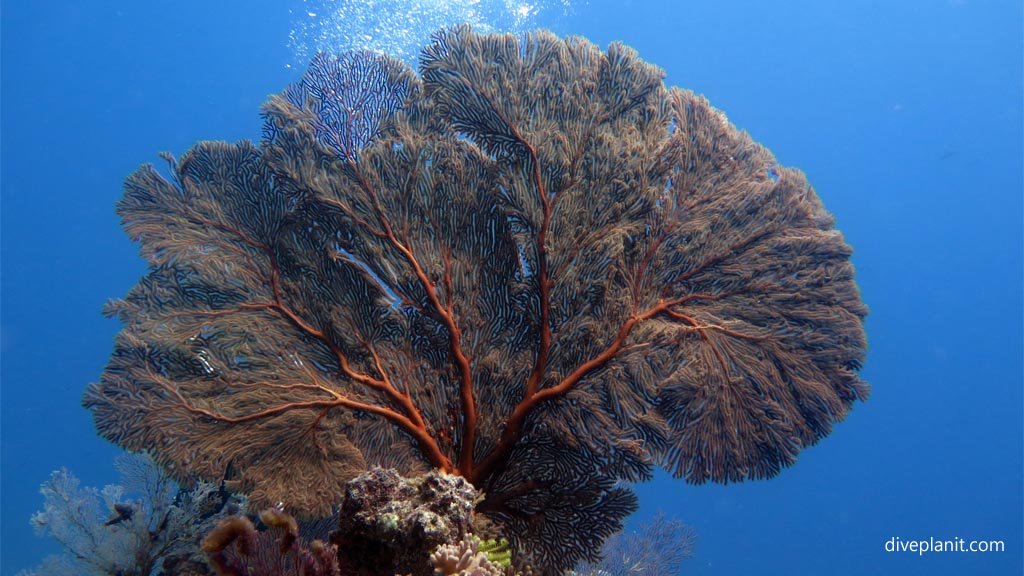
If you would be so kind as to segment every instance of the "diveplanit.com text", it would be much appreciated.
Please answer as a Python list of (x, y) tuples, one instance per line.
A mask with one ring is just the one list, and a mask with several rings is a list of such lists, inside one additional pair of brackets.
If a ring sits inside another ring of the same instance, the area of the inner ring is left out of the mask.
[(893, 537), (885, 542), (885, 551), (890, 552), (908, 552), (923, 555), (927, 553), (957, 552), (976, 553), (1005, 552), (1005, 543), (1001, 540), (967, 540), (963, 538), (956, 537), (944, 540), (931, 537), (927, 539), (914, 539), (908, 540), (897, 537)]

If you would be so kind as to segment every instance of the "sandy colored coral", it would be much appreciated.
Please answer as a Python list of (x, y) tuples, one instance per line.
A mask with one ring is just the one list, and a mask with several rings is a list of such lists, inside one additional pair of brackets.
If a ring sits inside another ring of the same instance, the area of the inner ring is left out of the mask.
[(440, 546), (431, 554), (430, 561), (438, 576), (506, 576), (506, 571), (505, 567), (490, 561), (486, 552), (482, 551), (480, 546), (481, 542), (478, 538), (472, 535), (466, 535), (462, 540), (455, 544), (448, 544)]

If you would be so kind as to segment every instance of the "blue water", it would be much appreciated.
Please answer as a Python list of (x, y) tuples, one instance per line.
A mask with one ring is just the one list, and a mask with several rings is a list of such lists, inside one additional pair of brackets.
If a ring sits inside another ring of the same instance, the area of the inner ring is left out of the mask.
[[(863, 375), (875, 389), (829, 437), (803, 454), (798, 464), (771, 481), (725, 486), (691, 486), (663, 477), (640, 487), (643, 519), (662, 509), (698, 531), (696, 554), (684, 566), (684, 574), (935, 574), (1022, 574), (1022, 492), (1022, 289), (1022, 9), (1019, 0), (825, 1), (821, 0), (613, 2), (601, 0), (537, 12), (532, 22), (606, 43), (621, 39), (667, 71), (667, 82), (702, 92), (736, 124), (771, 149), (782, 163), (804, 169), (851, 245), (864, 300), (872, 307), (867, 323), (870, 349)], [(123, 177), (164, 150), (180, 154), (198, 139), (258, 138), (260, 102), (296, 78), (304, 33), (295, 17), (307, 5), (299, 1), (42, 2), (4, 1), (2, 17), (2, 474), (2, 576), (34, 566), (54, 545), (33, 535), (28, 520), (42, 502), (37, 486), (57, 467), (68, 466), (89, 486), (112, 482), (115, 448), (95, 437), (90, 416), (79, 404), (82, 390), (101, 373), (119, 323), (99, 316), (104, 300), (124, 295), (144, 270), (112, 211)], [(1003, 540), (1003, 553), (887, 553), (885, 543), (892, 538)]]

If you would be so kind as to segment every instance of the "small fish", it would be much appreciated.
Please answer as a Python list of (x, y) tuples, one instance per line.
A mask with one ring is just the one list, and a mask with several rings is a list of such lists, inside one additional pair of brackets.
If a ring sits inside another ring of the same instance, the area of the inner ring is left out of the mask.
[(114, 516), (102, 525), (107, 526), (111, 526), (125, 521), (129, 521), (132, 519), (135, 509), (131, 504), (123, 503), (115, 503), (114, 508), (115, 516)]

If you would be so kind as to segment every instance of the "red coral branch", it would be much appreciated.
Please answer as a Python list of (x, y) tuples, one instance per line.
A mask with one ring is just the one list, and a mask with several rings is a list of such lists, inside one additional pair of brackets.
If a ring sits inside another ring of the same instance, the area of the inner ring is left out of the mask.
[(471, 481), (477, 481), (490, 475), (499, 464), (505, 459), (519, 437), (526, 418), (540, 403), (560, 397), (567, 393), (587, 375), (604, 366), (615, 357), (623, 346), (630, 332), (636, 324), (667, 310), (672, 303), (662, 300), (656, 305), (640, 314), (635, 314), (624, 322), (615, 338), (604, 351), (581, 365), (554, 386), (540, 390), (524, 398), (516, 407), (506, 422), (504, 430), (496, 446), (482, 461), (477, 467)]
[[(223, 422), (240, 423), (252, 421), (280, 414), (294, 409), (311, 408), (331, 409), (341, 407), (368, 412), (385, 418), (412, 436), (420, 447), (424, 455), (435, 467), (449, 472), (453, 469), (450, 459), (446, 456), (430, 433), (418, 408), (414, 405), (408, 392), (403, 393), (392, 385), (375, 351), (371, 351), (376, 365), (382, 376), (382, 380), (356, 371), (351, 366), (347, 356), (327, 334), (309, 324), (284, 303), (279, 286), (276, 260), (271, 253), (271, 259), (273, 270), (270, 282), (274, 298), (274, 302), (241, 304), (236, 310), (208, 312), (204, 314), (211, 316), (219, 316), (244, 310), (254, 310), (267, 309), (276, 311), (305, 333), (323, 342), (337, 358), (343, 374), (356, 382), (383, 393), (399, 410), (352, 400), (324, 386), (294, 384), (290, 387), (308, 386), (331, 394), (336, 399), (328, 401), (292, 402), (240, 417), (229, 417), (208, 410), (192, 407), (177, 391), (172, 391), (188, 411), (201, 414)], [(245, 238), (242, 234), (236, 231), (239, 236)]]
[[(470, 361), (463, 351), (461, 343), (461, 333), (450, 308), (441, 302), (434, 284), (429, 278), (412, 250), (397, 238), (387, 218), (374, 189), (365, 178), (354, 161), (350, 161), (350, 167), (356, 175), (360, 185), (371, 199), (378, 219), (384, 229), (384, 233), (391, 244), (405, 259), (411, 267), (420, 284), (427, 294), (433, 308), (449, 331), (449, 350), (459, 374), (463, 422), (462, 448), (458, 466), (454, 469), (449, 462), (437, 467), (447, 472), (458, 472), (472, 469), (472, 449), (474, 442), (477, 424), (477, 411), (473, 391)], [(424, 425), (422, 432), (430, 436)], [(432, 444), (435, 448), (437, 443), (432, 440)], [(454, 297), (449, 293), (449, 301)], [(438, 466), (432, 457), (431, 462)]]
[(539, 345), (534, 367), (527, 381), (524, 400), (534, 396), (539, 388), (547, 365), (551, 342), (550, 315), (550, 290), (552, 284), (548, 277), (548, 269), (547, 254), (545, 243), (552, 210), (541, 177), (539, 160), (535, 148), (513, 129), (515, 136), (526, 148), (533, 168), (532, 173), (535, 185), (543, 210), (541, 226), (537, 234), (536, 246), (537, 256), (537, 279), (540, 299), (539, 306), (540, 310)]

